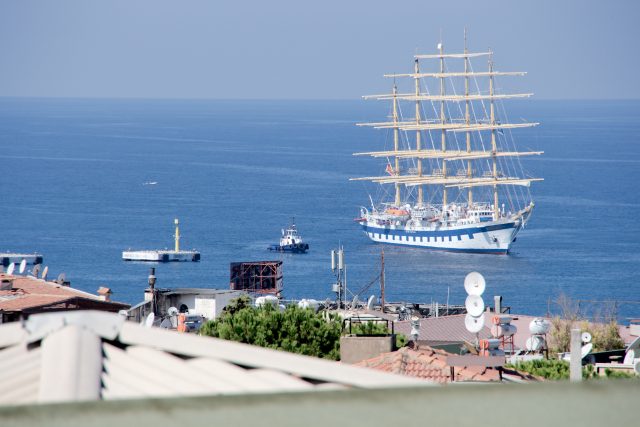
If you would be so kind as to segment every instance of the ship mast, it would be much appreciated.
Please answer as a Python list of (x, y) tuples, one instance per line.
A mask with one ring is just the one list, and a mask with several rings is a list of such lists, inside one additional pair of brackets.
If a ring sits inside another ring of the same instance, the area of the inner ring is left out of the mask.
[[(464, 61), (465, 89), (465, 97), (469, 97), (469, 60), (468, 56), (465, 56)], [(470, 102), (467, 98), (465, 102), (465, 123), (468, 127), (470, 124)], [(466, 131), (466, 145), (467, 153), (471, 153), (471, 135), (470, 131)], [(471, 208), (473, 204), (473, 192), (472, 187), (469, 187), (468, 192), (468, 200), (467, 207)], [(472, 164), (471, 160), (467, 160), (467, 178), (471, 180), (472, 174)], [(468, 55), (467, 38), (467, 31), (465, 27), (464, 34), (464, 54)]]
[[(490, 113), (490, 118), (491, 126), (496, 126), (495, 117), (494, 94), (494, 82), (492, 52), (489, 56), (489, 77)], [(493, 178), (496, 182), (498, 177), (497, 170), (497, 155), (496, 132), (495, 127), (491, 129), (492, 165)], [(498, 187), (495, 183), (493, 186), (494, 206), (494, 220), (499, 220), (498, 192)]]
[[(415, 95), (416, 99), (415, 106), (415, 117), (417, 129), (416, 132), (416, 150), (421, 151), (421, 135), (419, 127), (420, 127), (420, 86), (419, 63), (419, 59), (416, 58), (414, 63), (415, 83)], [(418, 194), (417, 205), (422, 207), (423, 201), (423, 187), (418, 185)], [(417, 173), (418, 177), (422, 177), (422, 159), (418, 158), (417, 161)]]
[[(502, 99), (529, 98), (533, 93), (495, 94), (494, 76), (523, 76), (527, 72), (512, 72), (494, 71), (493, 51), (468, 52), (467, 33), (465, 28), (463, 53), (445, 53), (441, 42), (436, 54), (415, 54), (413, 73), (385, 74), (384, 77), (414, 78), (415, 89), (406, 93), (399, 93), (394, 79), (393, 93), (363, 96), (367, 99), (393, 101), (393, 119), (384, 122), (359, 123), (358, 126), (369, 126), (376, 129), (394, 129), (394, 151), (380, 151), (353, 153), (375, 157), (395, 157), (395, 171), (391, 175), (350, 178), (355, 181), (368, 181), (380, 184), (395, 184), (395, 205), (400, 205), (401, 186), (418, 188), (415, 206), (424, 206), (424, 188), (430, 184), (443, 188), (442, 213), (446, 216), (448, 201), (448, 188), (468, 191), (468, 207), (474, 207), (474, 187), (493, 187), (492, 212), (495, 221), (501, 217), (499, 204), (498, 189), (500, 185), (517, 186), (529, 186), (531, 182), (540, 181), (544, 179), (504, 175), (498, 171), (498, 158), (540, 155), (542, 151), (526, 151), (498, 150), (496, 132), (501, 129), (515, 129), (533, 127), (539, 123), (511, 123), (499, 122), (496, 117), (495, 100)], [(482, 102), (487, 99), (490, 104), (489, 121), (471, 119), (473, 102)], [(464, 120), (458, 121), (446, 117), (446, 102), (465, 103)], [(473, 149), (471, 132), (486, 132), (491, 132), (491, 149), (479, 148)], [(447, 149), (446, 132), (465, 132), (466, 146), (459, 149)], [(441, 147), (422, 148), (422, 131), (441, 131)], [(439, 118), (432, 122), (421, 118), (422, 102), (431, 102), (433, 106), (440, 104)], [(445, 78), (464, 78), (464, 94), (446, 94)], [(438, 95), (420, 91), (420, 81), (423, 77), (439, 79), (440, 89)], [(489, 77), (489, 93), (471, 92), (469, 78)], [(401, 131), (416, 133), (416, 148), (399, 149), (399, 133)], [(399, 116), (399, 103), (401, 102), (415, 102), (415, 117), (402, 120)], [(420, 72), (419, 63), (420, 59), (439, 59), (440, 65), (438, 72)], [(488, 71), (472, 71), (470, 58), (489, 56)], [(445, 58), (458, 58), (464, 60), (464, 71), (445, 71)], [(452, 175), (447, 169), (447, 164), (452, 161), (461, 161), (467, 168), (461, 176)], [(488, 173), (479, 174), (473, 170), (474, 162), (484, 159), (490, 160)], [(425, 175), (423, 169), (423, 160), (439, 162), (443, 168)], [(404, 176), (400, 174), (399, 162), (412, 159), (416, 167), (415, 172), (408, 171)]]
[[(440, 121), (442, 125), (441, 136), (441, 149), (444, 154), (446, 151), (446, 130), (444, 127), (446, 119), (445, 114), (445, 103), (444, 99), (445, 93), (444, 61), (443, 50), (443, 45), (441, 41), (438, 46), (440, 57), (440, 72), (442, 77), (440, 79), (440, 95), (442, 99), (440, 107)], [(446, 220), (447, 198), (447, 190), (446, 186), (443, 186), (442, 213), (443, 220)], [(444, 179), (446, 179), (447, 173), (447, 163), (444, 157), (442, 163), (442, 174)]]
[[(399, 150), (399, 132), (398, 123), (397, 86), (394, 81), (393, 92), (393, 122), (395, 125), (393, 132), (394, 142), (394, 150), (397, 154)], [(396, 182), (395, 187), (395, 195), (394, 206), (399, 207), (401, 203), (401, 184)], [(399, 163), (399, 158), (396, 154), (395, 159), (395, 165), (394, 174), (399, 176), (400, 172)]]

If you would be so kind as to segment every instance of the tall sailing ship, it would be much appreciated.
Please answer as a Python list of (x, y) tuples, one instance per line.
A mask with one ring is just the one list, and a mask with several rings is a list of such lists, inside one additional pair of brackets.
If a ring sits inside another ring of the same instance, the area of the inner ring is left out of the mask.
[[(468, 52), (465, 33), (465, 47), (463, 53), (445, 53), (441, 42), (436, 54), (415, 54), (413, 73), (384, 75), (394, 81), (391, 93), (363, 97), (391, 102), (390, 121), (358, 124), (388, 131), (389, 147), (384, 151), (354, 153), (386, 160), (385, 175), (351, 179), (382, 184), (382, 197), (392, 200), (376, 204), (371, 197), (371, 208), (363, 207), (357, 220), (370, 239), (379, 242), (449, 251), (506, 254), (531, 215), (534, 206), (529, 189), (531, 182), (543, 180), (524, 176), (520, 157), (544, 154), (539, 151), (516, 151), (512, 130), (539, 125), (531, 122), (510, 123), (501, 100), (531, 97), (531, 93), (497, 93), (496, 76), (523, 76), (526, 72), (503, 72), (494, 70), (493, 52)], [(473, 61), (488, 60), (488, 71), (473, 71)], [(411, 89), (403, 93), (398, 91), (396, 80), (409, 79)], [(431, 62), (434, 70), (421, 71), (423, 61)], [(408, 104), (410, 112), (406, 117), (401, 109)], [(455, 62), (454, 69), (449, 70), (449, 62)]]

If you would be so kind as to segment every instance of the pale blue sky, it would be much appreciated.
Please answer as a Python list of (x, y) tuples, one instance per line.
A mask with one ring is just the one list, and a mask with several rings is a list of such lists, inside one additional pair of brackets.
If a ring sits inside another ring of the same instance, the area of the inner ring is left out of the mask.
[(0, 96), (127, 97), (164, 98), (353, 98), (383, 90), (389, 83), (380, 77), (383, 73), (410, 71), (412, 54), (433, 51), (442, 33), (446, 50), (461, 50), (463, 27), (469, 28), (471, 49), (494, 49), (497, 69), (529, 71), (523, 85), (539, 98), (640, 98), (639, 54), (640, 34), (640, 2), (632, 0), (528, 0), (401, 1), (345, 0), (274, 0), (268, 1), (170, 0), (0, 0)]

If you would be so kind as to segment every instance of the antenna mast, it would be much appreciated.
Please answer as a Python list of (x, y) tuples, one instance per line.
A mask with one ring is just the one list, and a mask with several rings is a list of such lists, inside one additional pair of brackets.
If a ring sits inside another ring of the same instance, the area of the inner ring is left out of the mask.
[(384, 313), (385, 305), (385, 266), (384, 253), (384, 249), (382, 246), (381, 251), (381, 270), (380, 281), (381, 303), (381, 312)]

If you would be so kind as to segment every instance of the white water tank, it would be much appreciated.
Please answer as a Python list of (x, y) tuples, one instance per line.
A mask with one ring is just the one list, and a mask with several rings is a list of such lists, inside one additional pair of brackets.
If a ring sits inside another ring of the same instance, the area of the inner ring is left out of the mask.
[(507, 324), (498, 324), (496, 325), (492, 325), (491, 329), (491, 333), (494, 338), (510, 337), (514, 335), (517, 331), (517, 327), (515, 325)]
[(539, 351), (543, 349), (544, 347), (545, 341), (543, 336), (539, 335), (533, 335), (527, 339), (525, 345), (526, 349), (529, 351)]
[(319, 303), (317, 300), (311, 299), (303, 299), (298, 302), (298, 307), (304, 309), (305, 309), (309, 308), (315, 310), (313, 311), (317, 311), (319, 307)]
[(541, 318), (535, 318), (530, 322), (529, 326), (529, 330), (531, 334), (538, 335), (547, 334), (550, 329), (551, 325), (549, 321), (545, 319)]
[(272, 295), (264, 295), (266, 296), (261, 296), (255, 299), (255, 306), (258, 307), (262, 307), (268, 304), (273, 305), (271, 306), (277, 307), (279, 304), (279, 300), (276, 296)]

